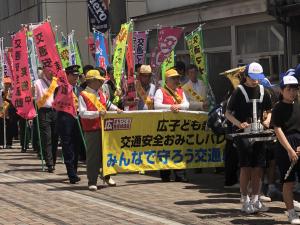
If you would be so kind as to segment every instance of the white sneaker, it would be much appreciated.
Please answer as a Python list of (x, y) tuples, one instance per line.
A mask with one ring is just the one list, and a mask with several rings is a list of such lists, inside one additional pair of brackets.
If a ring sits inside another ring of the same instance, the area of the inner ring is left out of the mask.
[(294, 200), (293, 201), (295, 211), (298, 211), (299, 213), (300, 209), (300, 203), (298, 201)]
[(264, 195), (260, 195), (259, 198), (260, 201), (263, 202), (271, 202), (272, 201), (270, 197)]
[(259, 199), (258, 201), (257, 201), (253, 203), (253, 207), (255, 212), (266, 212), (270, 209), (264, 205)]
[(296, 193), (300, 194), (300, 184), (298, 181), (294, 187), (293, 192)]
[(251, 214), (255, 213), (255, 211), (253, 207), (253, 206), (250, 201), (245, 201), (247, 202), (244, 202), (242, 206), (241, 211), (247, 213), (247, 214)]
[(97, 186), (95, 185), (90, 185), (89, 188), (90, 191), (97, 191)]
[(288, 213), (288, 219), (291, 224), (300, 224), (300, 221), (298, 213), (295, 211), (290, 212), (292, 213)]
[(116, 182), (110, 177), (105, 177), (103, 181), (105, 183), (109, 186), (116, 186)]

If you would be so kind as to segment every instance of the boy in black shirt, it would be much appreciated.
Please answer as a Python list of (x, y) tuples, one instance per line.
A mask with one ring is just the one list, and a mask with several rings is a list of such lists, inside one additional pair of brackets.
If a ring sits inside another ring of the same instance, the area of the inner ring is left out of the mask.
[[(251, 101), (252, 99), (256, 99), (257, 117), (258, 121), (262, 121), (264, 111), (268, 112), (266, 118), (262, 123), (264, 127), (268, 128), (269, 126), (271, 115), (271, 98), (265, 91), (262, 85), (259, 85), (259, 80), (264, 79), (263, 70), (260, 64), (254, 62), (246, 66), (245, 73), (245, 82), (235, 90), (229, 100), (226, 111), (225, 116), (237, 129), (238, 132), (251, 127), (253, 112), (253, 105)], [(242, 138), (235, 142), (239, 151), (240, 171), (240, 190), (241, 192), (243, 205), (241, 211), (248, 213), (254, 213), (258, 211), (267, 211), (268, 209), (259, 201), (260, 183), (263, 173), (263, 169), (266, 165), (266, 151), (262, 142), (250, 143), (247, 138)], [(252, 190), (252, 198), (250, 202), (248, 187), (249, 182)]]
[[(291, 224), (300, 224), (300, 219), (294, 208), (293, 197), (293, 191), (294, 183), (296, 178), (295, 174), (300, 168), (300, 164), (298, 159), (300, 154), (300, 104), (295, 102), (297, 97), (299, 86), (297, 79), (293, 76), (287, 75), (282, 80), (280, 84), (281, 90), (281, 99), (274, 107), (272, 113), (272, 117), (271, 122), (274, 127), (275, 132), (278, 140), (280, 144), (276, 152), (276, 156), (277, 162), (280, 172), (281, 177), (281, 181), (283, 184), (283, 197), (288, 213), (288, 219)], [(291, 163), (295, 164), (289, 175), (288, 175), (287, 171), (289, 170)]]

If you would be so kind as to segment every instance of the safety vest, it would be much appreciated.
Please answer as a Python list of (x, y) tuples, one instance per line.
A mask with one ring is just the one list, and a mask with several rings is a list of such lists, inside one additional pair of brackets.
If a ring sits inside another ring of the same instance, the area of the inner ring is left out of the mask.
[(176, 90), (176, 94), (181, 98), (181, 102), (177, 102), (175, 99), (166, 89), (162, 88), (161, 91), (162, 89), (163, 96), (163, 100), (162, 104), (167, 104), (171, 105), (180, 104), (182, 103), (183, 95), (183, 89), (181, 88), (177, 88)]
[[(100, 102), (99, 100), (95, 94), (86, 92), (87, 91), (82, 91), (80, 94), (84, 100), (85, 103), (87, 108), (87, 111), (97, 111), (106, 110), (106, 99), (102, 92), (100, 90), (98, 93), (100, 97)], [(101, 122), (100, 115), (98, 118), (92, 119), (81, 118), (82, 129), (85, 131), (92, 131), (99, 130), (101, 127)]]

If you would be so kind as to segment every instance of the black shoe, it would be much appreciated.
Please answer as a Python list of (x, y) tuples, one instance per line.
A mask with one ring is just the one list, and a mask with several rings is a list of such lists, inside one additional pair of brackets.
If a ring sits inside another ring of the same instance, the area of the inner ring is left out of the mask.
[(71, 184), (75, 184), (81, 180), (81, 178), (77, 176), (75, 177), (69, 178)]
[(48, 173), (54, 173), (54, 167), (52, 166), (48, 166)]
[(187, 178), (185, 177), (175, 177), (175, 182), (189, 182)]
[(170, 180), (171, 182), (170, 177), (163, 177), (165, 178), (161, 178), (162, 182), (170, 182)]
[(26, 153), (26, 149), (22, 149), (21, 152), (22, 153)]

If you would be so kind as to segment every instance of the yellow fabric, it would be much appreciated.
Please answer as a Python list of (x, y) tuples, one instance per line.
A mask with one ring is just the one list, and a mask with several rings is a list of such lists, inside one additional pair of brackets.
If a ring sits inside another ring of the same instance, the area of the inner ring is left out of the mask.
[[(214, 134), (209, 130), (205, 129), (205, 124), (207, 120), (207, 114), (195, 112), (181, 112), (175, 113), (171, 112), (151, 111), (147, 111), (147, 113), (133, 112), (127, 115), (122, 114), (112, 114), (108, 113), (103, 117), (102, 126), (103, 171), (104, 175), (126, 172), (144, 171), (168, 169), (179, 169), (198, 168), (219, 167), (224, 166), (223, 157), (223, 152), (226, 142), (224, 135), (218, 136)], [(173, 125), (175, 120), (177, 126)]]
[(0, 112), (0, 117), (3, 118), (5, 114), (6, 115), (7, 115), (8, 105), (9, 107), (9, 102), (5, 101), (4, 100), (3, 105)]
[(85, 96), (89, 99), (92, 104), (96, 107), (99, 112), (102, 111), (106, 111), (106, 107), (102, 104), (95, 94), (87, 92), (88, 91), (82, 91), (82, 92), (84, 95)]
[(141, 81), (136, 81), (136, 90), (138, 94), (142, 99), (145, 104), (146, 104), (149, 110), (154, 109), (154, 103), (150, 96), (147, 95), (145, 90), (143, 88), (140, 82)]
[(202, 96), (197, 94), (198, 93), (194, 91), (191, 85), (185, 84), (187, 85), (185, 85), (182, 87), (184, 90), (185, 91), (190, 95), (192, 99), (198, 102), (203, 102), (205, 100), (203, 96), (202, 98)]
[(165, 89), (171, 96), (176, 102), (177, 104), (181, 104), (183, 99), (182, 98), (182, 97), (178, 95), (178, 93), (173, 91), (166, 85), (165, 84)]
[(73, 95), (74, 105), (77, 112), (79, 107), (78, 102), (78, 98), (73, 91)]
[(52, 81), (47, 91), (42, 97), (38, 102), (37, 100), (37, 104), (38, 108), (40, 108), (44, 105), (51, 95), (53, 95), (55, 90), (57, 86), (57, 77), (53, 77), (52, 80)]

